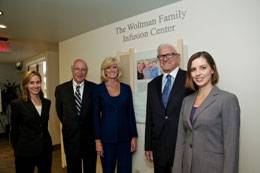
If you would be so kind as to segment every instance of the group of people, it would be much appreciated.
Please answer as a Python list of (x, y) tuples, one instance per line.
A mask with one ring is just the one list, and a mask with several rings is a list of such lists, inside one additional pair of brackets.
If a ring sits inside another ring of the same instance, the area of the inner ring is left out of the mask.
[(163, 74), (152, 80), (148, 85), (147, 101), (145, 135), (145, 155), (148, 160), (153, 161), (155, 173), (238, 173), (239, 145), (240, 117), (240, 109), (237, 97), (233, 94), (219, 89), (216, 85), (219, 79), (217, 68), (213, 58), (207, 51), (201, 51), (194, 54), (190, 57), (187, 66), (187, 73), (179, 68), (180, 56), (172, 45), (166, 44), (158, 46), (158, 57)]
[[(219, 78), (215, 62), (210, 54), (204, 51), (198, 52), (192, 55), (188, 62), (187, 72), (179, 67), (180, 55), (171, 44), (163, 44), (158, 47), (157, 56), (163, 74), (153, 79), (148, 85), (145, 132), (145, 155), (148, 161), (154, 162), (154, 173), (238, 173), (239, 144), (240, 110), (238, 100), (235, 95), (220, 89), (216, 86)], [(132, 94), (130, 86), (119, 81), (122, 74), (118, 58), (108, 57), (101, 63), (101, 84), (96, 84), (85, 79), (89, 68), (83, 59), (76, 59), (71, 66), (73, 79), (57, 86), (55, 91), (57, 115), (62, 125), (62, 132), (68, 173), (96, 173), (96, 167), (97, 155), (100, 156), (104, 173), (114, 173), (116, 168), (118, 173), (132, 173), (132, 154), (137, 150), (137, 131)], [(34, 173), (34, 167), (38, 168), (38, 173), (51, 173), (52, 147), (51, 139), (48, 129), (48, 124), (50, 105), (50, 100), (44, 98), (41, 88), (41, 75), (34, 71), (28, 71), (22, 81), (23, 97), (13, 102), (11, 106), (11, 141), (14, 149), (16, 170), (18, 172)]]

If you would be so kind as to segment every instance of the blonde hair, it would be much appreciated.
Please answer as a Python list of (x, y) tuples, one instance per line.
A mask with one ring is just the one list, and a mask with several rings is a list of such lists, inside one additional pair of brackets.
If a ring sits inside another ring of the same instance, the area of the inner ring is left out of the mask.
[(115, 64), (117, 66), (118, 70), (117, 80), (119, 80), (122, 75), (122, 71), (120, 66), (120, 62), (119, 59), (118, 59), (115, 57), (108, 57), (104, 59), (101, 65), (101, 80), (102, 82), (106, 82), (108, 79), (105, 73), (105, 70)]
[[(42, 79), (40, 73), (36, 71), (27, 71), (24, 75), (22, 79), (21, 85), (22, 91), (22, 98), (24, 101), (28, 101), (30, 98), (30, 94), (28, 90), (27, 86), (33, 76), (38, 76), (41, 82), (42, 82)], [(40, 94), (40, 97), (44, 97), (43, 96), (42, 88), (39, 94)]]

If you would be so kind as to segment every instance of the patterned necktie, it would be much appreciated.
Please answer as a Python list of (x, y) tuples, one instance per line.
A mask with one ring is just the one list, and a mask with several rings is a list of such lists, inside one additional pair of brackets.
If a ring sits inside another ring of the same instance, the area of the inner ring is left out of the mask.
[(75, 99), (76, 106), (77, 112), (78, 117), (80, 115), (81, 105), (81, 96), (79, 88), (80, 90), (80, 86), (78, 85), (76, 86)]
[(162, 94), (162, 98), (165, 109), (167, 106), (167, 104), (169, 96), (171, 89), (171, 75), (168, 74), (166, 77), (166, 83), (163, 90)]

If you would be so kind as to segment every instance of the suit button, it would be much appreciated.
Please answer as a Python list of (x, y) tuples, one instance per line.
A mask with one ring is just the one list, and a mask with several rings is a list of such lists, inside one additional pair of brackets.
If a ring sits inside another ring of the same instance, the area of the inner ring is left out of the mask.
[(168, 116), (165, 116), (165, 119), (168, 119)]
[(190, 144), (190, 148), (192, 148), (192, 144)]

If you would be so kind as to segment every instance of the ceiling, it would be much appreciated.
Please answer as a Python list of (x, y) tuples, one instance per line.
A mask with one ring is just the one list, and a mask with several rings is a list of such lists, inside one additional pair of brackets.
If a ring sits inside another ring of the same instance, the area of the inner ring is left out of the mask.
[(12, 63), (34, 55), (46, 50), (58, 49), (58, 42), (68, 39), (72, 37), (121, 20), (154, 9), (176, 2), (181, 0), (0, 0), (0, 9), (4, 14), (0, 16), (0, 24), (5, 24), (9, 28), (5, 29), (0, 29), (0, 37), (7, 37), (11, 46), (11, 51), (6, 53), (0, 53), (0, 63), (4, 62), (7, 63)]

